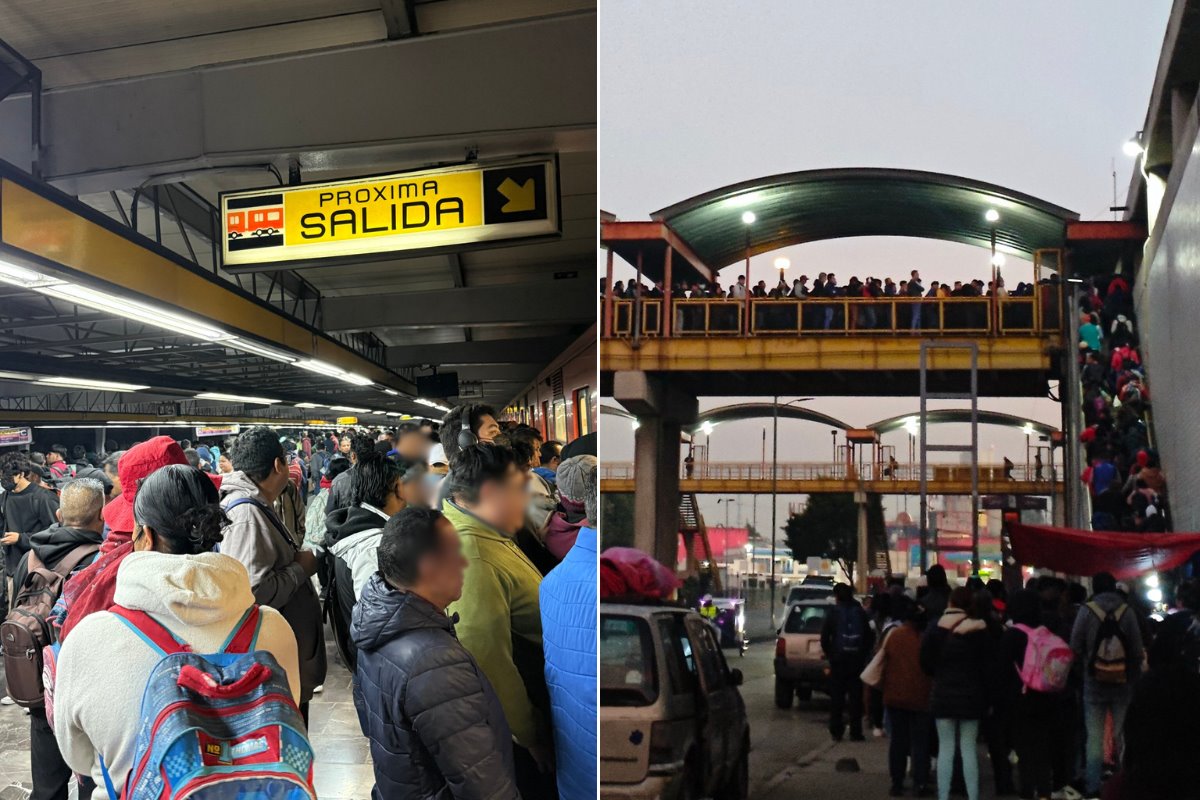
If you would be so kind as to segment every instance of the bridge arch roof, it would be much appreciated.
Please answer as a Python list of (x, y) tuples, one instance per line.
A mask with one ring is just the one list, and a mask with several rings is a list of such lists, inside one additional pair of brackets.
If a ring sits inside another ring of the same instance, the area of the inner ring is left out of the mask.
[[(652, 214), (653, 220), (666, 222), (709, 267), (720, 268), (744, 259), (748, 245), (752, 255), (806, 242), (862, 236), (911, 236), (990, 247), (991, 225), (984, 217), (993, 208), (1001, 215), (995, 225), (998, 250), (1030, 259), (1037, 249), (1062, 247), (1065, 240), (1066, 223), (1080, 218), (1077, 213), (1017, 191), (977, 180), (926, 171), (880, 168), (842, 168), (791, 172), (737, 183), (689, 198)], [(749, 227), (741, 221), (744, 211), (753, 211), (757, 219)]]

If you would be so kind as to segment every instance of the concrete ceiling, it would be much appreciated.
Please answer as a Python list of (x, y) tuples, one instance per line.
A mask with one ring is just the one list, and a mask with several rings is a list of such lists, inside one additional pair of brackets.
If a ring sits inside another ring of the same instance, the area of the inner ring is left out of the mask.
[[(428, 365), (458, 370), (462, 381), (481, 381), (486, 401), (503, 405), (528, 382), (595, 319), (593, 275), (596, 229), (595, 0), (505, 0), (270, 0), (249, 4), (220, 0), (191, 4), (135, 0), (0, 0), (0, 37), (44, 71), (44, 178), (111, 217), (128, 225), (135, 188), (142, 190), (136, 229), (176, 253), (261, 296), (270, 276), (232, 276), (214, 264), (209, 231), (178, 222), (167, 207), (156, 222), (149, 198), (154, 186), (173, 186), (193, 197), (200, 220), (221, 191), (276, 185), (293, 168), (306, 183), (463, 161), (472, 152), (482, 161), (550, 151), (559, 155), (562, 235), (552, 239), (450, 254), (369, 261), (286, 273), (329, 304), (333, 321), (339, 306), (370, 300), (377, 310), (370, 317), (335, 329), (369, 333), (386, 346), (386, 364), (412, 377)], [(28, 97), (0, 102), (0, 157), (20, 165), (28, 149)], [(497, 301), (517, 310), (505, 316), (491, 313)]]

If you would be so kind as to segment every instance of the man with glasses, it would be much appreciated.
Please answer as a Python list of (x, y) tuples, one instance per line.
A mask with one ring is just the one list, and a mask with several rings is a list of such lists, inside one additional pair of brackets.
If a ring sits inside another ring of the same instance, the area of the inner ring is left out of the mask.
[(514, 761), (518, 789), (523, 797), (552, 798), (556, 796), (549, 718), (549, 700), (545, 682), (539, 592), (542, 575), (513, 539), (524, 524), (530, 475), (518, 466), (511, 450), (494, 444), (477, 444), (462, 448), (452, 459), (443, 511), (462, 539), (463, 551), (469, 563), (461, 598), (450, 606), (450, 612), (458, 614), (457, 636), (479, 664), (498, 695), (514, 738)]

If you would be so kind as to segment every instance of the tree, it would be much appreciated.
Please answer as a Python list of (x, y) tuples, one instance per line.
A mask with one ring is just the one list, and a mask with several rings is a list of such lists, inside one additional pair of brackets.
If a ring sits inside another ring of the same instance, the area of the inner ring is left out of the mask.
[[(784, 529), (787, 543), (796, 561), (804, 561), (811, 557), (827, 558), (838, 563), (852, 581), (857, 558), (858, 508), (852, 493), (810, 494), (803, 510), (789, 518)], [(878, 494), (870, 494), (867, 501), (868, 547), (869, 552), (887, 547), (881, 500)]]
[(600, 535), (602, 549), (618, 546), (634, 547), (634, 493), (601, 493), (600, 516)]

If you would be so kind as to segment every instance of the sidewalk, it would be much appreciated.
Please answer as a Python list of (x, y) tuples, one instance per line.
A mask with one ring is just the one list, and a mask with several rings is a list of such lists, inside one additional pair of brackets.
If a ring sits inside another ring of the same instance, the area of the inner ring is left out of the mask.
[[(756, 795), (756, 800), (835, 800), (839, 798), (887, 798), (890, 785), (887, 766), (887, 737), (877, 739), (869, 738), (864, 742), (827, 742), (802, 755), (792, 764), (767, 781)], [(995, 798), (991, 767), (985, 747), (981, 744), (978, 751), (980, 771), (980, 800), (991, 800)], [(841, 771), (854, 767), (858, 771)], [(906, 782), (906, 788), (911, 789), (911, 784)]]

